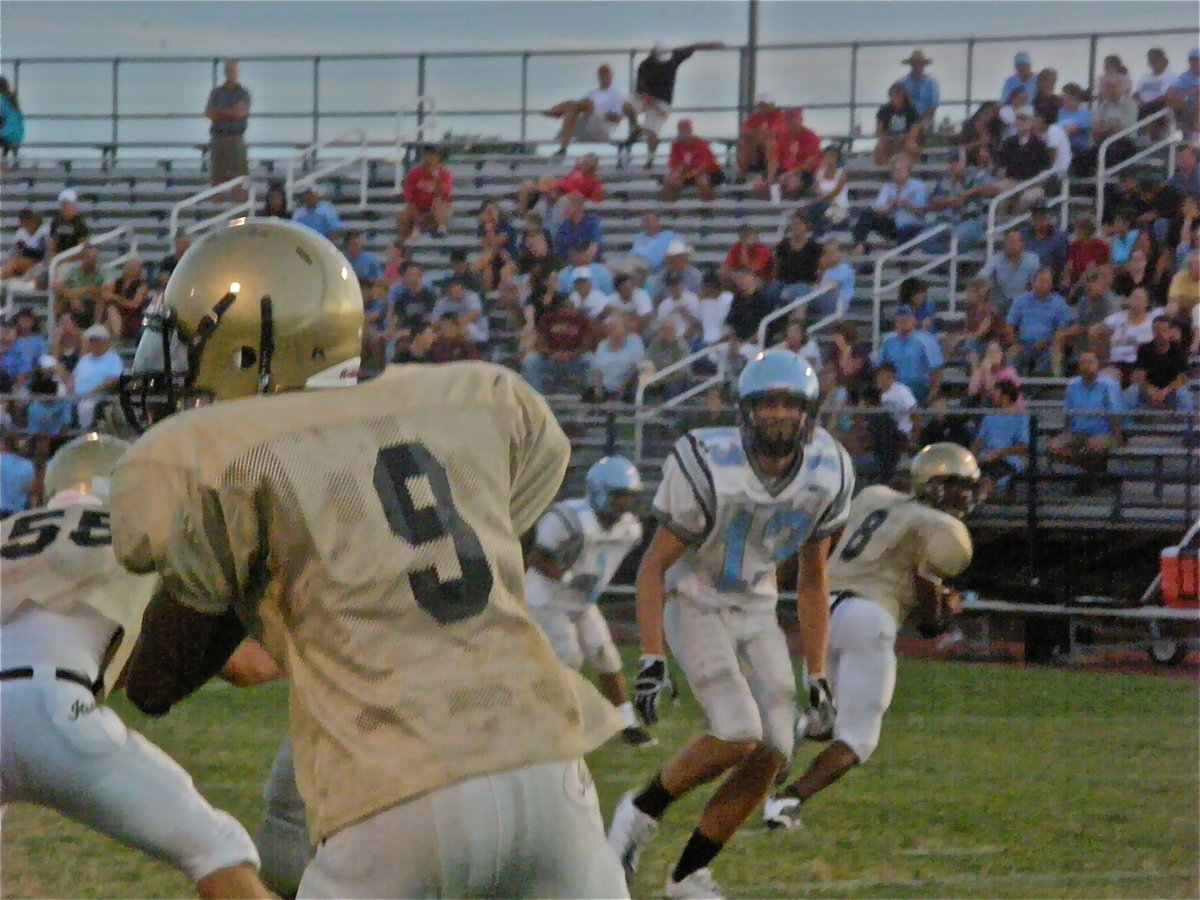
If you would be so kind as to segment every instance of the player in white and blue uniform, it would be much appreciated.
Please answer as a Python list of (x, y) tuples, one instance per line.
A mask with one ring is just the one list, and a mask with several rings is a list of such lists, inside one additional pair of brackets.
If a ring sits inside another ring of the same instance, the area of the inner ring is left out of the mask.
[(825, 564), (831, 538), (845, 523), (854, 486), (853, 463), (843, 447), (815, 423), (818, 384), (810, 365), (788, 350), (770, 350), (750, 361), (738, 382), (741, 428), (698, 429), (683, 436), (666, 463), (654, 506), (660, 525), (642, 560), (637, 579), (638, 615), (642, 656), (634, 703), (648, 723), (656, 721), (658, 700), (667, 683), (664, 649), (664, 620), (667, 640), (708, 719), (709, 731), (692, 742), (641, 790), (628, 793), (618, 803), (608, 837), (629, 872), (667, 807), (682, 795), (728, 771), (728, 776), (708, 804), (665, 888), (668, 898), (720, 896), (707, 866), (761, 800), (791, 756), (795, 731), (795, 677), (786, 640), (776, 616), (776, 568), (799, 554), (798, 604), (811, 705), (828, 708), (833, 704), (823, 675), (828, 612)]
[(632, 511), (643, 485), (635, 465), (621, 456), (603, 458), (591, 467), (586, 477), (587, 498), (569, 499), (553, 504), (537, 525), (534, 545), (527, 558), (526, 595), (533, 618), (546, 634), (562, 664), (579, 671), (585, 661), (596, 674), (599, 689), (625, 719), (624, 740), (633, 747), (654, 744), (654, 739), (636, 718), (621, 671), (621, 662), (608, 625), (596, 603), (627, 555), (642, 540), (643, 528)]

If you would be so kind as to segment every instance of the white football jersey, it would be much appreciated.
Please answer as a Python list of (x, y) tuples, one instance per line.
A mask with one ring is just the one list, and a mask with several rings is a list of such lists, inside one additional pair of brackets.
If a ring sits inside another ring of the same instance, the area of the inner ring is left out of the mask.
[(625, 513), (608, 529), (601, 524), (587, 499), (580, 498), (562, 501), (551, 506), (538, 524), (535, 537), (535, 547), (568, 571), (556, 582), (530, 566), (526, 578), (527, 600), (533, 607), (565, 603), (573, 605), (596, 602), (608, 585), (626, 556), (641, 540), (643, 532), (641, 524), (632, 513)]
[(24, 511), (8, 518), (0, 526), (2, 568), (0, 610), (0, 625), (8, 626), (28, 610), (39, 609), (87, 622), (95, 645), (86, 649), (108, 685), (115, 682), (131, 652), (140, 631), (142, 616), (158, 579), (135, 575), (123, 569), (113, 553), (108, 509), (99, 506), (77, 505)]
[(668, 584), (703, 603), (715, 606), (746, 606), (748, 599), (772, 606), (777, 601), (776, 568), (780, 563), (797, 554), (804, 543), (836, 533), (846, 522), (854, 487), (854, 466), (846, 450), (825, 430), (818, 427), (794, 472), (768, 487), (747, 460), (738, 427), (696, 429), (679, 439), (664, 467), (663, 478), (653, 504), (660, 522), (688, 545), (688, 550), (668, 574)]

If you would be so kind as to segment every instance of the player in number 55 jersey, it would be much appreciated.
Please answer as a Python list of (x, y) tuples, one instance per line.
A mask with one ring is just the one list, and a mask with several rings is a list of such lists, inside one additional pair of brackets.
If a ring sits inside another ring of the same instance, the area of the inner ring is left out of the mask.
[[(825, 560), (832, 535), (844, 525), (854, 486), (853, 464), (844, 448), (815, 423), (818, 379), (804, 360), (787, 350), (770, 350), (748, 363), (738, 382), (741, 427), (689, 431), (677, 444), (666, 464), (654, 505), (660, 524), (642, 561), (637, 580), (637, 608), (642, 657), (635, 702), (648, 723), (657, 719), (657, 701), (666, 684), (663, 631), (709, 722), (709, 733), (695, 739), (640, 791), (631, 791), (619, 801), (608, 836), (628, 871), (636, 866), (640, 850), (670, 803), (725, 771), (730, 774), (707, 805), (666, 886), (668, 897), (720, 896), (707, 866), (760, 802), (792, 752), (795, 730), (795, 676), (785, 637), (777, 619), (776, 567), (800, 554), (799, 611), (811, 704), (824, 707), (830, 700), (823, 673), (828, 612)], [(677, 586), (664, 611), (668, 579)]]
[(800, 805), (870, 757), (879, 742), (882, 720), (892, 698), (896, 671), (894, 644), (898, 627), (910, 619), (925, 637), (944, 631), (959, 600), (942, 582), (961, 573), (972, 559), (972, 543), (962, 519), (974, 504), (981, 471), (972, 453), (954, 443), (936, 443), (923, 448), (912, 460), (913, 496), (882, 486), (867, 487), (853, 502), (844, 535), (832, 555), (829, 569), (831, 614), (829, 644), (829, 674), (837, 709), (836, 723), (809, 722), (808, 737), (834, 741), (812, 760), (804, 775), (766, 803), (765, 818), (769, 827), (789, 828), (798, 826)]
[[(264, 646), (288, 678), (295, 775), (315, 852), (297, 888), (300, 897), (627, 897), (619, 864), (605, 842), (596, 792), (581, 757), (621, 729), (621, 719), (590, 683), (561, 665), (526, 607), (519, 535), (535, 524), (558, 489), (570, 447), (544, 400), (512, 371), (483, 362), (391, 367), (371, 382), (355, 384), (363, 318), (362, 298), (348, 261), (321, 235), (288, 222), (250, 222), (216, 230), (195, 243), (175, 269), (122, 387), (127, 414), (177, 412), (150, 428), (118, 466), (113, 483), (113, 548), (127, 569), (160, 574), (165, 590), (147, 609), (126, 692), (148, 714), (164, 714), (224, 662), (251, 624), (261, 620)], [(348, 387), (305, 391), (333, 380)]]

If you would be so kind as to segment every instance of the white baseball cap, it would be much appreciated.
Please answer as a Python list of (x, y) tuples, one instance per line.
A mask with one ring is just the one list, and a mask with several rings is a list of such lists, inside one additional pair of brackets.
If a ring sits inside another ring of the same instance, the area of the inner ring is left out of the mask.
[(592, 273), (590, 268), (586, 266), (580, 266), (573, 269), (572, 274), (572, 280), (575, 281), (584, 280), (591, 281), (592, 277)]
[(673, 256), (690, 254), (693, 250), (683, 240), (675, 239), (670, 242), (666, 250), (665, 255), (669, 256)]
[(84, 340), (102, 340), (107, 341), (111, 340), (111, 336), (107, 327), (101, 324), (96, 324), (87, 328), (83, 333)]
[(73, 204), (78, 202), (78, 196), (75, 190), (68, 188), (64, 188), (58, 195), (57, 201), (59, 204), (66, 203), (71, 203)]

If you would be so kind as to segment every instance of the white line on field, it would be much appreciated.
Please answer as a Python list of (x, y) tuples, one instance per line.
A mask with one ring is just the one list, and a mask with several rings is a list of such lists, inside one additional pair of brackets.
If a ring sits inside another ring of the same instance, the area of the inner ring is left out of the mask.
[[(932, 887), (948, 885), (1019, 884), (1027, 883), (1044, 884), (1068, 884), (1080, 881), (1096, 881), (1107, 882), (1190, 879), (1197, 878), (1197, 871), (1185, 872), (1079, 872), (1071, 873), (1017, 873), (1005, 875), (952, 875), (924, 878), (898, 879), (855, 879), (809, 883), (804, 885), (805, 893), (828, 891), (846, 891), (885, 887), (908, 888)], [(794, 883), (785, 888), (795, 889)]]

